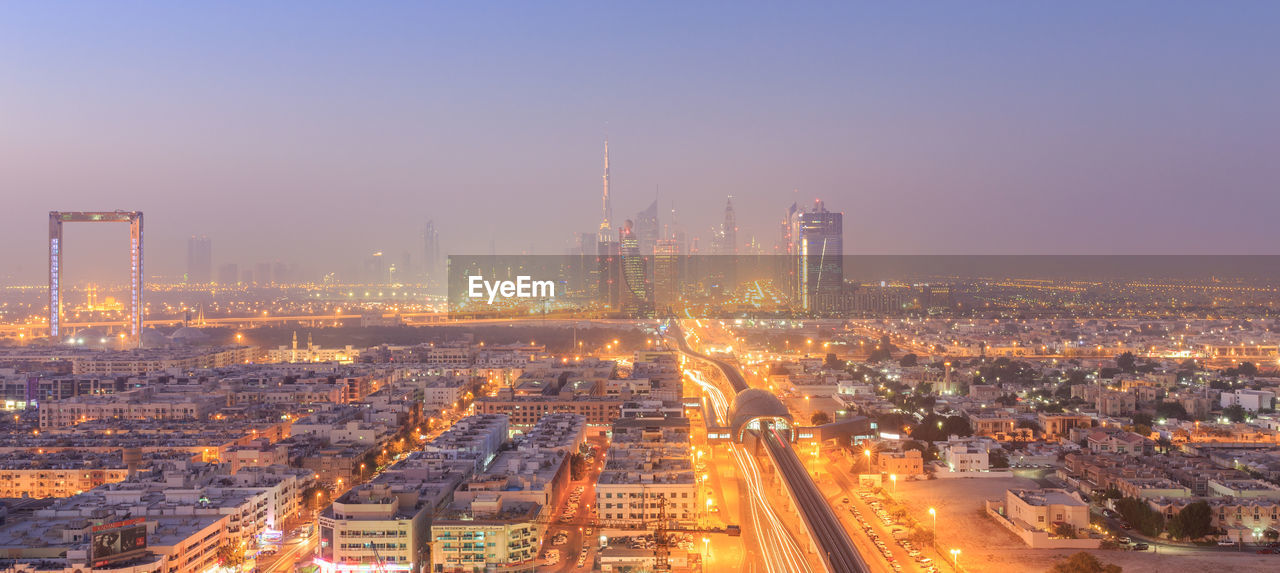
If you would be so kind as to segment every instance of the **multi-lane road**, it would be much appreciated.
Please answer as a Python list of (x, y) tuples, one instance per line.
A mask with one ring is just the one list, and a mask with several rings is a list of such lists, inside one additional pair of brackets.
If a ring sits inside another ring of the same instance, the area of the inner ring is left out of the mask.
[[(869, 571), (865, 562), (857, 550), (847, 532), (788, 443), (770, 431), (763, 431), (760, 437), (795, 499), (799, 509), (828, 570), (837, 573), (865, 573)], [(735, 392), (740, 392), (748, 388), (745, 378), (737, 368), (725, 361), (713, 358), (695, 351), (688, 344), (682, 331), (673, 325), (673, 337), (682, 352), (715, 365), (723, 374)], [(789, 553), (783, 548), (782, 555)]]

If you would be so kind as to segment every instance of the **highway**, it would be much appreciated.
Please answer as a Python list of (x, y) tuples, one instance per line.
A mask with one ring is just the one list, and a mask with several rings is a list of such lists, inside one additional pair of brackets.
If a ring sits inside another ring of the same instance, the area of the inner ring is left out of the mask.
[[(857, 550), (847, 532), (788, 443), (771, 431), (765, 431), (761, 437), (767, 450), (796, 499), (801, 514), (822, 554), (823, 560), (829, 571), (836, 573), (869, 573), (869, 568)], [(686, 354), (716, 364), (736, 392), (741, 392), (749, 387), (740, 370), (724, 361), (715, 359), (695, 351), (689, 346), (682, 331), (672, 322), (673, 335), (681, 351)], [(783, 561), (790, 552), (784, 546), (779, 553)], [(723, 396), (718, 402), (724, 402)]]

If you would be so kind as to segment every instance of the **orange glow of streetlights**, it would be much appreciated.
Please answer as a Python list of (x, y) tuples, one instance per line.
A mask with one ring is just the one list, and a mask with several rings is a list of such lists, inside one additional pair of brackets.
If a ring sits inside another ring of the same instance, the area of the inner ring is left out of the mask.
[(958, 568), (958, 556), (961, 552), (961, 550), (957, 548), (954, 548), (949, 551), (953, 558), (953, 569)]
[(937, 514), (935, 508), (931, 507), (928, 508), (928, 512), (931, 516), (933, 520), (933, 526), (936, 532)]

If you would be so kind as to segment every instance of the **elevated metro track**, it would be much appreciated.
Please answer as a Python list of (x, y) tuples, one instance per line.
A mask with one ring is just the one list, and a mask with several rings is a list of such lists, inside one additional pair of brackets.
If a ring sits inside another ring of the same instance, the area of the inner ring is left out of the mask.
[[(758, 435), (768, 454), (778, 469), (819, 551), (828, 571), (835, 573), (869, 573), (870, 569), (855, 547), (847, 532), (788, 442), (777, 435), (776, 431), (766, 426), (760, 430)], [(683, 332), (673, 323), (674, 337), (680, 350), (687, 355), (710, 362), (719, 368), (736, 393), (741, 393), (749, 389), (746, 379), (737, 368), (725, 361), (717, 359), (695, 351), (689, 346)]]

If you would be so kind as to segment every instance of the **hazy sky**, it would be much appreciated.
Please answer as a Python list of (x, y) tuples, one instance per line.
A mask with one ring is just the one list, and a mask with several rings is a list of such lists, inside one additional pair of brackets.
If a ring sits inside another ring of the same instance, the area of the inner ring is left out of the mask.
[[(689, 233), (705, 237), (733, 193), (743, 238), (755, 235), (771, 246), (781, 212), (792, 200), (819, 197), (844, 214), (847, 253), (1279, 253), (1273, 222), (1280, 207), (1280, 35), (1276, 31), (1280, 2), (743, 3), (683, 2), (326, 3), (14, 2), (0, 4), (0, 280), (38, 282), (44, 276), (46, 211), (121, 208), (146, 212), (149, 274), (182, 272), (188, 234), (211, 236), (217, 263), (283, 259), (324, 271), (349, 269), (371, 251), (418, 253), (422, 222), (435, 219), (447, 253), (487, 253), (491, 236), (499, 253), (559, 253), (573, 233), (598, 226), (603, 136), (610, 134), (615, 218), (623, 219), (658, 197), (664, 211), (674, 202)], [(89, 268), (124, 254), (126, 228), (69, 229), (70, 268)]]

